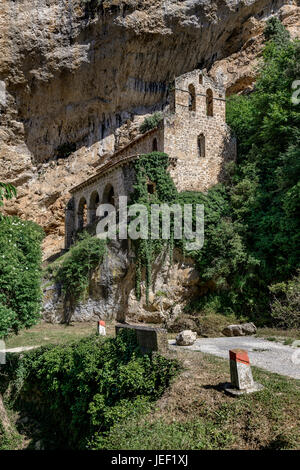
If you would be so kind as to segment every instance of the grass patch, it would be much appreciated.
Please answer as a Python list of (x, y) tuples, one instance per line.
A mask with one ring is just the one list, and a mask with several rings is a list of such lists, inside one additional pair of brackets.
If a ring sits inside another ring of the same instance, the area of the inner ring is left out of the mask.
[(294, 380), (253, 367), (254, 379), (265, 386), (264, 390), (251, 395), (245, 395), (238, 398), (229, 397), (222, 392), (221, 384), (230, 381), (228, 361), (198, 352), (179, 351), (175, 354), (184, 363), (184, 370), (151, 411), (145, 416), (117, 423), (97, 448), (134, 450), (147, 449), (175, 449), (179, 450), (194, 449), (297, 449), (300, 445), (298, 427), (299, 417), (300, 381)]
[[(17, 335), (12, 335), (7, 338), (6, 343), (6, 348), (13, 348), (25, 346), (30, 346), (54, 344), (63, 344), (78, 340), (89, 335), (96, 332), (97, 327), (96, 322), (86, 323), (87, 322), (73, 323), (69, 325), (63, 324), (53, 324), (41, 322), (37, 325), (27, 330), (23, 330)], [(114, 336), (114, 322), (106, 322), (107, 336)]]
[(259, 337), (266, 339), (269, 341), (280, 342), (284, 344), (285, 345), (292, 345), (294, 341), (299, 340), (300, 340), (300, 330), (298, 329), (291, 329), (269, 328), (258, 328), (256, 336)]

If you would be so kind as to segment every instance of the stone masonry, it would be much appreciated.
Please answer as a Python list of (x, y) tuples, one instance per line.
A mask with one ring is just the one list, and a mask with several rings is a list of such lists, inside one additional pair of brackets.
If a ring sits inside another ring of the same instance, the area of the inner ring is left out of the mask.
[(65, 243), (66, 249), (70, 246), (77, 231), (87, 226), (91, 226), (95, 220), (97, 206), (101, 203), (109, 203), (117, 205), (119, 196), (129, 196), (132, 191), (135, 180), (135, 175), (133, 162), (142, 154), (158, 151), (168, 154), (170, 163), (169, 170), (178, 191), (205, 191), (222, 180), (226, 163), (236, 157), (236, 142), (225, 121), (225, 89), (219, 84), (210, 79), (205, 71), (195, 70), (175, 79), (170, 90), (170, 103), (163, 120), (158, 127), (149, 131), (112, 155), (104, 156), (101, 160), (96, 174), (71, 190), (72, 197), (66, 209), (66, 236)]

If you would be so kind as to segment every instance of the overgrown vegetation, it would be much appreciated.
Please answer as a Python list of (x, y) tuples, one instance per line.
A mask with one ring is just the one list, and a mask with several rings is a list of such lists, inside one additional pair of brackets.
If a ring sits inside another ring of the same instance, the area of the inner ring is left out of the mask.
[(28, 221), (24, 221), (16, 217), (2, 217), (0, 220), (0, 337), (4, 337), (12, 331), (16, 332), (23, 327), (27, 328), (35, 324), (39, 318), (41, 298), (41, 244), (44, 234), (43, 230), (35, 223)]
[(285, 328), (300, 328), (300, 274), (299, 274), (287, 282), (283, 282), (276, 284), (274, 284), (269, 288), (274, 297), (271, 306), (271, 314), (277, 326)]
[(162, 120), (163, 120), (163, 116), (162, 113), (158, 112), (157, 112), (146, 118), (145, 119), (141, 125), (139, 130), (143, 134), (157, 127)]
[[(202, 249), (188, 254), (194, 257), (203, 281), (205, 294), (198, 298), (198, 310), (206, 309), (224, 314), (248, 317), (262, 324), (272, 322), (270, 304), (271, 300), (272, 284), (288, 281), (296, 272), (299, 265), (299, 212), (300, 188), (299, 183), (300, 163), (300, 105), (296, 106), (292, 103), (292, 83), (300, 77), (300, 41), (291, 41), (287, 32), (278, 20), (273, 18), (268, 22), (265, 33), (267, 41), (258, 80), (254, 92), (246, 96), (237, 96), (229, 99), (227, 109), (227, 121), (237, 136), (238, 146), (238, 159), (227, 166), (227, 182), (214, 187), (205, 194), (190, 192), (178, 194), (166, 171), (167, 155), (153, 154), (143, 157), (136, 165), (138, 179), (134, 200), (143, 204), (156, 203), (205, 204), (205, 243)], [(161, 240), (155, 242), (140, 240), (137, 244), (137, 288), (138, 296), (142, 267), (146, 267), (147, 290), (151, 282), (151, 260), (164, 245)], [(156, 192), (152, 196), (147, 193), (147, 180), (156, 183)], [(184, 251), (185, 241), (178, 243)], [(295, 305), (291, 303), (287, 309), (294, 309)], [(287, 326), (288, 320), (280, 323)], [(292, 301), (290, 295), (285, 302)]]
[[(16, 407), (30, 403), (32, 412), (45, 422), (45, 431), (49, 431), (49, 440), (55, 448), (85, 449), (96, 439), (98, 447), (111, 427), (117, 423), (148, 409), (151, 402), (160, 397), (179, 369), (179, 365), (176, 361), (167, 359), (159, 355), (142, 355), (136, 343), (135, 332), (126, 330), (121, 332), (114, 340), (96, 336), (87, 338), (69, 345), (42, 348), (36, 351), (25, 354), (21, 357), (9, 356), (7, 365), (1, 369), (0, 393), (5, 394), (5, 390), (9, 390), (10, 404)], [(55, 436), (52, 429), (56, 429)]]
[[(3, 200), (6, 199), (12, 199), (15, 195), (16, 197), (17, 193), (16, 188), (12, 185), (13, 184), (0, 182), (0, 207), (3, 206)], [(1, 213), (0, 215), (1, 217)]]
[(53, 274), (55, 281), (62, 285), (62, 290), (66, 297), (66, 298), (70, 305), (70, 313), (69, 320), (77, 303), (82, 299), (88, 288), (91, 274), (102, 261), (106, 251), (106, 241), (100, 239), (84, 232), (63, 258), (61, 262), (49, 267), (50, 271)]
[[(299, 449), (299, 381), (253, 368), (254, 379), (265, 386), (264, 390), (258, 393), (245, 395), (237, 399), (228, 398), (222, 389), (222, 385), (229, 380), (228, 361), (211, 356), (189, 351), (179, 351), (178, 356), (186, 365), (184, 373), (178, 377), (168, 392), (149, 413), (142, 416), (129, 418), (122, 422), (117, 422), (110, 430), (103, 443), (105, 449), (148, 450), (152, 449), (161, 450), (169, 449), (184, 450), (238, 449), (253, 450), (274, 449)], [(93, 447), (97, 450), (97, 442)]]
[(299, 261), (299, 207), (300, 195), (299, 191), (300, 155), (300, 106), (295, 106), (291, 101), (293, 81), (300, 77), (300, 41), (291, 41), (288, 34), (279, 21), (274, 18), (268, 22), (266, 30), (267, 43), (264, 53), (264, 61), (255, 90), (251, 95), (236, 97), (229, 100), (227, 112), (227, 121), (237, 135), (238, 145), (238, 157), (237, 164), (231, 167), (229, 173), (230, 180), (226, 188), (230, 209), (234, 236), (230, 237), (232, 242), (238, 237), (242, 241), (233, 262), (228, 284), (231, 291), (232, 305), (243, 310), (253, 318), (260, 316), (263, 311), (270, 312), (268, 286), (276, 282), (285, 281), (295, 274)]
[[(178, 194), (173, 181), (167, 170), (168, 166), (168, 155), (158, 152), (153, 153), (141, 156), (135, 163), (136, 183), (134, 186), (134, 191), (131, 196), (130, 202), (136, 204), (141, 204), (148, 208), (148, 226), (138, 227), (141, 233), (147, 229), (150, 235), (150, 208), (151, 204), (172, 203), (176, 202)], [(135, 251), (136, 255), (136, 294), (138, 299), (140, 299), (141, 293), (141, 280), (143, 267), (146, 271), (146, 296), (148, 301), (149, 290), (151, 283), (151, 270), (152, 264), (156, 256), (169, 244), (171, 251), (173, 244), (172, 235), (170, 240), (164, 240), (161, 238), (152, 240), (151, 238), (134, 240)], [(152, 194), (148, 192), (148, 183), (152, 184), (154, 189)]]

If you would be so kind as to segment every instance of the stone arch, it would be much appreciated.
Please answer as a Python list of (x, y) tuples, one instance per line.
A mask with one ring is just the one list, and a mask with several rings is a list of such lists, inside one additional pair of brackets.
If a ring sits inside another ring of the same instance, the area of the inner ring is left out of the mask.
[(79, 230), (83, 229), (87, 224), (88, 220), (87, 219), (87, 203), (85, 198), (83, 196), (79, 201), (77, 213), (78, 223), (77, 225)]
[(74, 198), (71, 198), (68, 202), (65, 211), (65, 248), (68, 249), (72, 244), (74, 240), (75, 228), (75, 207)]
[(100, 203), (100, 199), (99, 194), (97, 190), (96, 190), (94, 191), (93, 191), (90, 197), (89, 208), (89, 223), (94, 223), (97, 217), (96, 215), (97, 209)]
[(109, 183), (105, 186), (105, 188), (103, 192), (102, 203), (104, 204), (108, 204), (115, 205), (115, 194), (113, 186)]
[(213, 102), (213, 93), (211, 89), (208, 89), (206, 92), (206, 100), (207, 116), (212, 116), (214, 115)]
[(198, 137), (198, 156), (202, 158), (204, 158), (206, 155), (206, 147), (205, 136), (204, 134), (200, 134)]
[(158, 145), (157, 138), (154, 138), (152, 144), (152, 151), (154, 152), (158, 151)]
[(190, 84), (188, 88), (189, 94), (189, 111), (196, 111), (196, 93), (195, 88), (193, 84)]

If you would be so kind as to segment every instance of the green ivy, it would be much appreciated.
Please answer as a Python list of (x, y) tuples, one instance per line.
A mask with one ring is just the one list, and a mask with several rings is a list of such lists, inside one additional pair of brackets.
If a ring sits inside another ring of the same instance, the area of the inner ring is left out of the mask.
[(65, 295), (66, 300), (70, 303), (70, 313), (69, 320), (77, 303), (82, 299), (89, 285), (90, 277), (91, 274), (102, 261), (106, 252), (106, 241), (100, 239), (92, 236), (85, 232), (84, 232), (79, 239), (76, 244), (72, 246), (68, 253), (64, 256), (62, 262), (55, 267), (53, 275), (55, 280), (62, 285), (62, 290)]
[[(173, 181), (168, 171), (169, 160), (166, 154), (158, 152), (142, 155), (135, 163), (136, 182), (134, 186), (134, 190), (131, 195), (130, 202), (136, 204), (143, 204), (148, 210), (148, 232), (150, 235), (150, 208), (151, 204), (158, 204), (165, 203), (174, 204), (178, 199), (178, 194)], [(146, 285), (146, 300), (148, 305), (149, 293), (152, 277), (152, 264), (156, 256), (164, 250), (169, 243), (170, 250), (170, 257), (172, 257), (173, 240), (169, 241), (161, 238), (157, 240), (153, 240), (149, 237), (147, 240), (141, 239), (133, 241), (136, 255), (136, 296), (140, 300), (141, 292), (141, 288), (142, 270), (145, 269)], [(154, 184), (155, 189), (153, 194), (149, 194), (147, 186), (148, 182)]]

